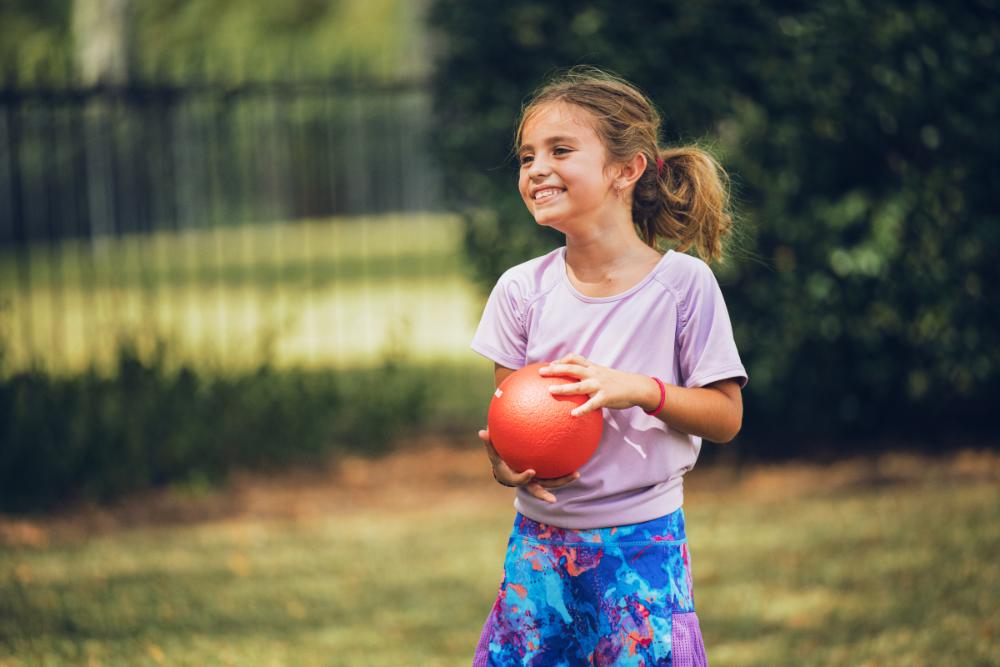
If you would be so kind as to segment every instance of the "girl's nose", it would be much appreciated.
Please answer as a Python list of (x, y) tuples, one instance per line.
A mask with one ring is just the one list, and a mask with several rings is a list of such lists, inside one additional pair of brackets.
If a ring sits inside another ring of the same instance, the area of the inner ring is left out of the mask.
[(529, 177), (536, 178), (547, 176), (550, 172), (550, 168), (544, 160), (534, 157), (528, 170)]

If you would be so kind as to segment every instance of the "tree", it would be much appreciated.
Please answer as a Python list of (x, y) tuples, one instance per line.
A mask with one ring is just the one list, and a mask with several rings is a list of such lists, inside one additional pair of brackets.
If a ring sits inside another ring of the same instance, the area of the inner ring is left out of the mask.
[(837, 439), (841, 448), (874, 437), (907, 437), (935, 443), (952, 433), (985, 433), (1000, 380), (997, 281), (998, 216), (993, 191), (999, 181), (1000, 135), (991, 130), (1000, 101), (1000, 13), (992, 0), (943, 5), (928, 1), (838, 2), (619, 3), (608, 0), (538, 3), (525, 0), (472, 5), (455, 0), (437, 0), (430, 16), (445, 38), (436, 84), (440, 152), (454, 201), (466, 214), (466, 248), (484, 289), (506, 268), (560, 242), (535, 230), (517, 198), (509, 152), (514, 122), (522, 99), (554, 69), (585, 62), (612, 69), (642, 87), (664, 111), (666, 143), (698, 140), (715, 149), (733, 176), (742, 236), (720, 274), (750, 378), (744, 433), (757, 436), (761, 453), (786, 453), (807, 440)]
[(131, 0), (74, 0), (72, 21), (74, 42), (80, 76), (84, 85), (105, 84), (125, 84), (135, 68), (135, 51)]

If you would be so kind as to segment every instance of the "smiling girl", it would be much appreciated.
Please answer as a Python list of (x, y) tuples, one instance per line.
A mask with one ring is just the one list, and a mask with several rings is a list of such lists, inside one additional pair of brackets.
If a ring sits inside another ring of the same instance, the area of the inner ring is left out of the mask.
[(496, 385), (523, 365), (545, 360), (541, 375), (574, 377), (578, 382), (552, 386), (553, 394), (586, 394), (589, 398), (573, 414), (601, 410), (606, 424), (598, 451), (580, 470), (559, 479), (537, 479), (533, 470), (514, 471), (497, 455), (486, 430), (480, 432), (497, 482), (516, 488), (516, 514), (504, 564), (504, 578), (474, 655), (473, 665), (707, 665), (695, 607), (683, 509), (683, 475), (695, 465), (703, 438), (722, 443), (734, 439), (742, 423), (741, 387), (747, 382), (721, 291), (707, 263), (683, 252), (694, 247), (705, 261), (718, 260), (731, 225), (722, 170), (709, 155), (694, 147), (664, 148), (657, 143), (661, 119), (648, 99), (631, 84), (595, 68), (574, 68), (541, 88), (523, 109), (514, 144), (520, 165), (518, 190), (537, 224), (552, 227), (565, 235), (565, 246), (507, 270), (493, 288), (471, 347), (494, 362)]

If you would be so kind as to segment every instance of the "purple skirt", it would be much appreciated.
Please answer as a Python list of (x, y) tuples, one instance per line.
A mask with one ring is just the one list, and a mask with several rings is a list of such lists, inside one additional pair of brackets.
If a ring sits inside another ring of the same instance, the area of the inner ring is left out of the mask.
[(504, 566), (504, 578), (492, 610), (487, 619), (473, 659), (473, 667), (587, 665), (700, 667), (708, 664), (694, 606), (690, 562), (682, 508), (669, 515), (639, 524), (592, 530), (568, 530), (541, 524), (518, 513), (508, 545)]

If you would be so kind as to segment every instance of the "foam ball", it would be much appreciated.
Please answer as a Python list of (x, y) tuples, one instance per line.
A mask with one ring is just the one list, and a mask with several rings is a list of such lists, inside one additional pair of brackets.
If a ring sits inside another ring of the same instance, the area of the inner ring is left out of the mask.
[(589, 460), (598, 446), (603, 430), (603, 414), (599, 409), (580, 416), (572, 416), (569, 412), (589, 399), (586, 394), (561, 396), (552, 395), (548, 389), (552, 385), (578, 382), (576, 378), (565, 376), (540, 376), (537, 370), (547, 363), (535, 363), (526, 366), (509, 375), (497, 389), (491, 401), (488, 414), (488, 428), (493, 445), (500, 456), (514, 471), (521, 472), (529, 468), (534, 469), (538, 478), (556, 478), (572, 473)]

